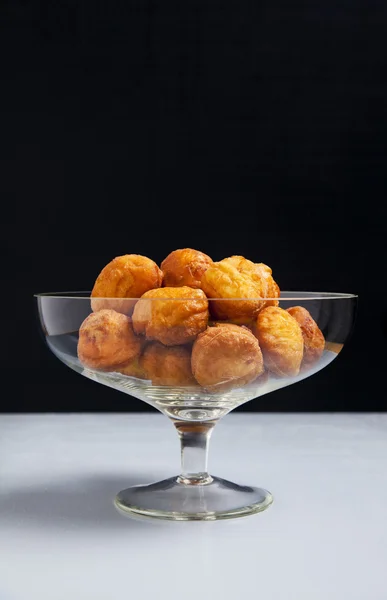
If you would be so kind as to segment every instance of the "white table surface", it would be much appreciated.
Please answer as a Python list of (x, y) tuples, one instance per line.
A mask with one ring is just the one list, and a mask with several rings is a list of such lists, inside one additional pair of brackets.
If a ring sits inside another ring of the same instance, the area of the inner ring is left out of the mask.
[(264, 513), (232, 520), (213, 522), (187, 522), (143, 521), (121, 516), (111, 503), (116, 492), (132, 484), (149, 482), (176, 474), (179, 467), (179, 442), (172, 424), (161, 414), (0, 415), (0, 600), (110, 600), (118, 598), (159, 598), (178, 599), (216, 598), (237, 600), (247, 598), (275, 600), (387, 600), (387, 415), (369, 414), (330, 415), (237, 413), (226, 416), (216, 427), (211, 443), (210, 472), (236, 482), (267, 487), (274, 495), (274, 504)]

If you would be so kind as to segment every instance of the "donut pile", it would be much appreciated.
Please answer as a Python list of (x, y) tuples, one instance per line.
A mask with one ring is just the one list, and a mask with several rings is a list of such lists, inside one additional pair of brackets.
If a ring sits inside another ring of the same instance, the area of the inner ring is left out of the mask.
[(324, 336), (308, 311), (299, 305), (286, 309), (279, 307), (280, 290), (272, 275), (271, 268), (262, 263), (254, 263), (241, 256), (232, 256), (215, 263), (208, 255), (196, 250), (187, 248), (173, 251), (159, 266), (147, 257), (133, 254), (116, 257), (102, 269), (95, 282), (91, 296), (92, 313), (85, 319), (79, 330), (78, 355), (80, 362), (88, 368), (105, 371), (115, 371), (127, 376), (149, 381), (158, 386), (201, 386), (209, 392), (223, 392), (256, 381), (266, 381), (270, 374), (276, 377), (296, 376), (302, 370), (310, 368), (322, 355), (325, 345)]

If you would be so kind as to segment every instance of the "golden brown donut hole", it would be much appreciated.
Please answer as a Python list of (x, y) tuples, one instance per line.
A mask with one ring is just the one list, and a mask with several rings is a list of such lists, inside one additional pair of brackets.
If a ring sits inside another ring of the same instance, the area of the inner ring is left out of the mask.
[(130, 361), (140, 354), (142, 346), (142, 340), (135, 335), (133, 329), (131, 319), (121, 313), (108, 309), (105, 309), (91, 314), (83, 321), (79, 331), (79, 337), (77, 350), (79, 359), (82, 364), (90, 368), (108, 371), (114, 371), (119, 367)]
[(92, 310), (96, 311), (106, 308), (112, 309), (125, 314), (131, 315), (136, 301), (127, 299), (138, 299), (148, 290), (161, 287), (162, 281), (162, 272), (154, 261), (144, 256), (133, 254), (120, 256), (115, 258), (103, 268), (96, 280), (91, 294), (92, 298), (91, 302)]
[(201, 280), (204, 273), (213, 263), (212, 259), (207, 255), (197, 250), (189, 248), (175, 250), (170, 253), (161, 264), (161, 268), (163, 272), (163, 285), (169, 287), (175, 287), (186, 286), (199, 289), (201, 288)]
[(209, 391), (218, 392), (223, 392), (240, 387), (256, 379), (264, 370), (262, 354), (257, 340), (249, 329), (237, 325), (218, 323), (199, 335), (193, 346), (191, 363), (194, 376), (198, 383)]
[(170, 288), (166, 287), (149, 291), (145, 293), (136, 305), (133, 314), (133, 325), (136, 333), (144, 335), (149, 340), (159, 341), (167, 346), (180, 345), (191, 342), (207, 327), (209, 314), (208, 309), (208, 301), (203, 291), (198, 289), (193, 289), (185, 286), (178, 288)]
[(263, 356), (265, 367), (273, 373), (279, 376), (295, 376), (299, 373), (303, 354), (303, 338), (299, 324), (287, 311), (279, 307), (269, 306), (261, 310), (258, 314), (252, 331), (259, 341)]

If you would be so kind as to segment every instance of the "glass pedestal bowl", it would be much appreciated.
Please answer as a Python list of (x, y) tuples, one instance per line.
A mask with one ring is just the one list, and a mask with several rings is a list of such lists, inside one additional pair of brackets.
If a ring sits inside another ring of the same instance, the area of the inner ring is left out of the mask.
[[(324, 336), (322, 351), (308, 364), (301, 363), (300, 369), (287, 374), (273, 367), (273, 357), (268, 356), (261, 343), (265, 372), (254, 377), (250, 358), (242, 357), (243, 349), (236, 337), (236, 343), (223, 351), (218, 339), (202, 365), (202, 369), (223, 369), (221, 385), (200, 385), (188, 370), (191, 364), (191, 354), (195, 335), (188, 328), (181, 330), (181, 323), (173, 325), (173, 318), (166, 330), (170, 341), (180, 341), (178, 345), (169, 346), (156, 341), (146, 340), (145, 336), (133, 333), (132, 322), (127, 316), (122, 317), (132, 327), (132, 335), (140, 340), (142, 347), (140, 359), (131, 360), (128, 367), (122, 364), (106, 366), (103, 346), (110, 334), (100, 326), (95, 333), (86, 332), (87, 343), (92, 345), (94, 364), (86, 364), (78, 358), (80, 330), (85, 319), (100, 309), (119, 310), (119, 315), (131, 315), (139, 299), (117, 299), (103, 299), (100, 306), (93, 306), (88, 292), (78, 293), (36, 294), (37, 310), (46, 343), (55, 356), (71, 368), (86, 377), (147, 402), (172, 420), (181, 441), (181, 474), (163, 481), (131, 487), (118, 493), (114, 503), (119, 509), (133, 514), (173, 520), (215, 520), (241, 516), (264, 511), (274, 500), (270, 492), (262, 488), (236, 484), (210, 475), (207, 469), (208, 446), (213, 429), (217, 422), (235, 408), (251, 400), (299, 381), (312, 375), (328, 365), (337, 357), (354, 324), (357, 297), (351, 294), (295, 292), (281, 292), (279, 307), (285, 309), (296, 306), (307, 309)], [(147, 321), (159, 311), (173, 315), (177, 300), (149, 298), (145, 309)], [(239, 329), (240, 323), (231, 335), (241, 333), (254, 345), (256, 339), (250, 329)], [(219, 367), (218, 352), (227, 352), (227, 365)], [(144, 346), (152, 373), (143, 369)], [(208, 300), (210, 314), (216, 313), (214, 303), (220, 300)], [(268, 333), (281, 342), (281, 332), (274, 329)], [(180, 334), (192, 334), (184, 345)], [(227, 303), (244, 302), (243, 298), (221, 301)], [(121, 343), (119, 331), (113, 343)], [(279, 352), (287, 348), (280, 343)], [(185, 304), (195, 301), (184, 299)], [(216, 325), (210, 321), (209, 326)]]

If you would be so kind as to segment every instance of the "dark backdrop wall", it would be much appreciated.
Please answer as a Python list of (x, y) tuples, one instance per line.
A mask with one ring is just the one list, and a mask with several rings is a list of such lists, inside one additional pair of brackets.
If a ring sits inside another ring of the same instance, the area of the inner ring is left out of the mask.
[(270, 265), (282, 289), (355, 292), (361, 297), (355, 331), (337, 361), (316, 376), (245, 405), (239, 410), (387, 410), (386, 395), (376, 389), (383, 380), (386, 339), (385, 259), (386, 213), (384, 202), (386, 142), (387, 4), (376, 0), (293, 2), (235, 2), (158, 2), (154, 0), (4, 0), (0, 7), (1, 163), (2, 232), (3, 380), (13, 384), (1, 395), (1, 411), (149, 410), (146, 404), (78, 376), (52, 356), (40, 338), (34, 315), (33, 292), (91, 288), (99, 271), (112, 257), (126, 253), (146, 254), (159, 262), (173, 249), (188, 246), (201, 249), (217, 260), (235, 253)]

